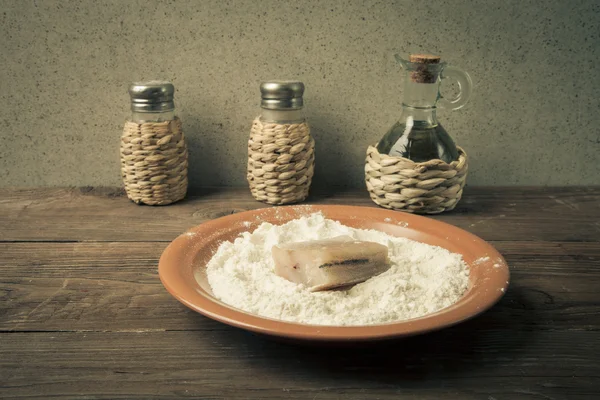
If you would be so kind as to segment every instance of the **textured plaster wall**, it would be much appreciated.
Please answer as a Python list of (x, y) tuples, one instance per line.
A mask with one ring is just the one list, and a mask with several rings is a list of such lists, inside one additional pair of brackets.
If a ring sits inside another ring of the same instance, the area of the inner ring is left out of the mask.
[(251, 121), (258, 111), (260, 81), (274, 78), (299, 79), (306, 83), (305, 103), (317, 144), (316, 184), (362, 187), (364, 155), (367, 145), (376, 142), (398, 116), (402, 97), (401, 73), (393, 58), (394, 52), (432, 51), (470, 72), (475, 85), (472, 102), (461, 111), (438, 113), (443, 125), (471, 156), (470, 185), (564, 185), (600, 183), (600, 4), (597, 0), (501, 1), (257, 1), (128, 1), (0, 0), (0, 186), (120, 185), (118, 147), (122, 124), (129, 112), (128, 85), (130, 81), (156, 78), (172, 80), (176, 87), (176, 103), (189, 141), (191, 185), (245, 185), (246, 143)]

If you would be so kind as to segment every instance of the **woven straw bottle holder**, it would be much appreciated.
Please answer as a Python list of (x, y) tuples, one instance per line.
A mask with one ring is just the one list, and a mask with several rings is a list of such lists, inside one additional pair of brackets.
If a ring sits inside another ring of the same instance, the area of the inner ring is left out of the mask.
[[(277, 81), (272, 81), (261, 84), (261, 91), (263, 96), (262, 105), (263, 109), (262, 116), (254, 119), (248, 143), (248, 153), (247, 178), (252, 195), (256, 200), (275, 205), (296, 203), (304, 200), (308, 195), (314, 171), (314, 141), (310, 134), (310, 128), (307, 122), (302, 118), (298, 118), (302, 105), (302, 95), (304, 88), (301, 82)], [(294, 121), (283, 121), (289, 119)]]
[(452, 210), (461, 198), (466, 179), (468, 165), (466, 152), (458, 146), (459, 160), (448, 163), (438, 159), (420, 163), (415, 162), (403, 157), (395, 157), (379, 153), (376, 147), (368, 146), (365, 168), (366, 184), (372, 200), (381, 207), (414, 213), (435, 214)]
[[(368, 146), (365, 167), (365, 181), (372, 200), (380, 206), (391, 209), (422, 214), (435, 214), (454, 209), (461, 198), (465, 184), (468, 168), (468, 160), (466, 152), (455, 144), (437, 121), (436, 112), (436, 104), (448, 109), (459, 109), (468, 101), (472, 84), (469, 75), (461, 69), (440, 62), (440, 57), (422, 54), (410, 56), (409, 61), (395, 55), (405, 72), (405, 84), (402, 115), (400, 119), (376, 146)], [(450, 100), (444, 99), (439, 92), (440, 80), (451, 77), (458, 81), (461, 90), (457, 98)], [(404, 156), (413, 158), (420, 161), (424, 159), (429, 161), (416, 162)], [(384, 154), (379, 153), (383, 149)]]
[(134, 119), (125, 123), (121, 139), (120, 151), (121, 159), (121, 175), (128, 198), (138, 204), (157, 205), (167, 205), (183, 199), (186, 195), (188, 184), (188, 152), (180, 120), (173, 113), (173, 86), (165, 82), (151, 82), (143, 84), (135, 84), (130, 87)]

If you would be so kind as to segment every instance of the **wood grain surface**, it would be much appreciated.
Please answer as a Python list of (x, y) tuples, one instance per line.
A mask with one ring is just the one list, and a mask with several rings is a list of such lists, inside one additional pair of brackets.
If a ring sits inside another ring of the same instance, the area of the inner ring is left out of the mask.
[[(469, 231), (491, 242), (505, 257), (511, 269), (511, 286), (501, 302), (483, 315), (452, 328), (414, 338), (351, 348), (309, 347), (280, 343), (220, 324), (191, 311), (169, 296), (157, 276), (157, 260), (168, 242), (187, 229), (208, 220), (236, 212), (265, 207), (252, 199), (247, 189), (205, 189), (189, 196), (186, 201), (166, 207), (139, 206), (129, 202), (118, 188), (89, 188), (81, 189), (0, 189), (0, 398), (161, 399), (165, 398), (356, 399), (600, 399), (600, 188), (469, 188), (456, 211), (434, 217)], [(373, 206), (365, 191), (316, 192), (309, 203)]]

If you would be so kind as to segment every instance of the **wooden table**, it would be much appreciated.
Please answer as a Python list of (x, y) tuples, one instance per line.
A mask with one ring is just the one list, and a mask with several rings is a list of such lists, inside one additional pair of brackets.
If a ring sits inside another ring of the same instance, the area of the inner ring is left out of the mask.
[[(185, 202), (165, 207), (138, 206), (128, 201), (118, 189), (78, 189), (0, 190), (0, 398), (195, 398), (330, 399), (600, 399), (600, 188), (470, 188), (455, 212), (435, 217), (469, 231), (491, 242), (508, 259), (513, 279), (507, 294), (497, 306), (474, 320), (440, 332), (365, 348), (311, 348), (277, 343), (213, 321), (188, 310), (168, 294), (157, 277), (157, 261), (166, 244), (188, 228), (219, 216), (265, 206), (252, 200), (247, 189), (207, 189), (191, 195)], [(311, 203), (373, 206), (364, 190), (314, 194)]]

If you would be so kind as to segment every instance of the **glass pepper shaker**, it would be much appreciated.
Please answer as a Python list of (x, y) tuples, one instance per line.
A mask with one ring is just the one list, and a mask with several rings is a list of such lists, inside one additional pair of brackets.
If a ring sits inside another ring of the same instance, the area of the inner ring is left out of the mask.
[(261, 114), (253, 120), (248, 146), (248, 160), (247, 177), (252, 195), (259, 201), (277, 205), (296, 203), (304, 200), (308, 195), (314, 171), (314, 141), (310, 134), (310, 128), (304, 115), (303, 104), (304, 83), (297, 81), (269, 81), (260, 84), (261, 98)]
[(132, 114), (130, 119), (125, 123), (121, 139), (120, 151), (121, 157), (121, 174), (128, 198), (138, 204), (157, 205), (167, 205), (183, 199), (186, 195), (188, 184), (187, 170), (188, 166), (188, 153), (180, 119), (175, 115), (174, 94), (174, 87), (172, 83), (163, 81), (150, 81), (131, 84), (129, 88)]

